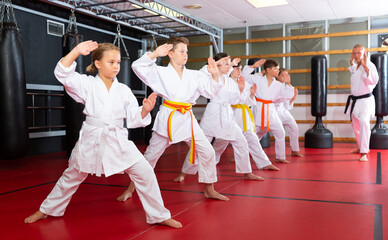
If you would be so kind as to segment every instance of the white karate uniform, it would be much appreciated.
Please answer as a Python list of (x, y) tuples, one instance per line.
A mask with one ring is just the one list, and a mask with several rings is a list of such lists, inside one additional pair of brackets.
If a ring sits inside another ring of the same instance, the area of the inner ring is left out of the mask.
[[(375, 100), (373, 95), (369, 97), (357, 100), (354, 108), (352, 114), (352, 125), (359, 149), (360, 149), (360, 153), (369, 153), (370, 136), (371, 132), (370, 127), (370, 119), (374, 116), (375, 112)], [(367, 76), (365, 70), (361, 65), (357, 70), (357, 64), (349, 67), (349, 71), (351, 72), (351, 95), (358, 96), (366, 94), (371, 93), (378, 82), (379, 78), (375, 65), (368, 60), (367, 65), (369, 69), (369, 76)], [(350, 107), (348, 110), (350, 114)]]
[[(267, 131), (266, 127), (267, 125), (267, 117), (269, 120), (269, 127), (275, 138), (275, 150), (277, 159), (286, 159), (285, 148), (285, 132), (281, 122), (278, 115), (275, 107), (273, 103), (289, 100), (293, 97), (294, 93), (294, 88), (290, 86), (282, 84), (274, 79), (270, 86), (268, 86), (268, 82), (266, 76), (258, 75), (251, 75), (251, 72), (255, 69), (248, 67), (250, 66), (245, 66), (242, 71), (242, 75), (250, 85), (254, 83), (257, 85), (257, 91), (255, 95), (258, 98), (266, 100), (270, 100), (273, 102), (272, 104), (267, 104), (264, 109), (264, 112), (262, 112), (262, 107), (263, 103), (257, 102), (253, 109), (253, 113), (255, 118), (256, 130), (260, 140), (264, 136)], [(261, 129), (262, 125), (261, 120), (262, 113), (264, 116), (264, 120), (263, 124), (264, 129)], [(269, 116), (267, 116), (267, 106), (268, 108)]]
[(285, 101), (287, 102), (281, 102), (275, 103), (275, 106), (278, 113), (278, 115), (283, 125), (287, 130), (289, 136), (290, 142), (290, 146), (292, 150), (292, 151), (297, 152), (299, 151), (299, 129), (297, 124), (295, 120), (289, 111), (293, 108), (293, 102), (290, 106), (289, 101)]
[[(226, 74), (221, 76), (219, 81), (225, 84), (215, 97), (211, 99), (207, 105), (201, 120), (200, 125), (209, 141), (211, 141), (215, 136), (216, 140), (213, 145), (216, 155), (216, 161), (218, 164), (220, 156), (225, 149), (223, 146), (222, 140), (226, 140), (232, 144), (234, 151), (236, 169), (236, 173), (246, 174), (252, 172), (249, 156), (248, 144), (235, 120), (231, 104), (237, 104), (246, 99), (246, 92), (240, 93), (238, 85), (235, 81)], [(188, 153), (182, 168), (182, 172), (188, 174), (194, 174), (198, 171), (198, 166), (189, 163), (190, 157)], [(206, 65), (200, 70), (208, 74), (206, 70)]]
[[(239, 108), (233, 108), (235, 121), (240, 128), (248, 144), (249, 152), (258, 169), (260, 169), (273, 164), (269, 161), (268, 157), (263, 150), (258, 137), (255, 131), (255, 126), (250, 117), (248, 110)], [(222, 153), (223, 153), (230, 141), (216, 139), (213, 145), (219, 148), (218, 152), (216, 149), (216, 158), (217, 164), (219, 161)], [(250, 107), (256, 104), (256, 101), (250, 98), (250, 90), (251, 84), (245, 83), (245, 87), (244, 91), (246, 94), (246, 99), (239, 104), (244, 104)], [(246, 121), (245, 119), (246, 131), (244, 130), (243, 111), (245, 111)], [(221, 154), (217, 154), (219, 151)]]
[[(158, 66), (155, 63), (156, 59), (151, 60), (146, 53), (132, 64), (132, 68), (138, 77), (157, 94), (167, 100), (177, 102), (195, 104), (195, 100), (201, 95), (207, 98), (211, 98), (215, 96), (222, 87), (222, 84), (213, 80), (211, 76), (199, 71), (184, 68), (181, 79), (176, 71), (170, 64), (166, 67)], [(156, 117), (153, 129), (152, 137), (144, 155), (153, 168), (164, 151), (169, 145), (183, 141), (189, 144), (191, 140), (191, 117), (189, 112), (183, 114), (177, 111), (173, 115), (171, 122), (172, 141), (170, 142), (168, 136), (168, 119), (172, 109), (161, 105)], [(214, 150), (199, 126), (193, 114), (193, 127), (195, 143), (195, 152), (198, 157), (199, 171), (199, 182), (206, 183), (212, 183), (217, 181)]]
[(64, 86), (68, 94), (76, 101), (86, 105), (83, 112), (86, 116), (79, 134), (79, 138), (72, 152), (69, 162), (69, 166), (64, 172), (49, 195), (40, 207), (40, 211), (48, 215), (57, 216), (62, 216), (72, 196), (79, 186), (86, 178), (88, 174), (92, 174), (109, 176), (121, 172), (127, 173), (134, 182), (146, 214), (147, 222), (151, 224), (158, 223), (171, 218), (170, 212), (164, 206), (159, 187), (153, 170), (132, 141), (129, 141), (127, 129), (123, 127), (125, 118), (129, 129), (148, 125), (151, 119), (149, 113), (143, 120), (141, 116), (141, 110), (135, 97), (129, 88), (115, 79), (108, 91), (104, 83), (98, 75), (94, 77), (75, 73), (76, 61), (69, 67), (64, 67), (60, 61), (56, 66), (54, 74)]

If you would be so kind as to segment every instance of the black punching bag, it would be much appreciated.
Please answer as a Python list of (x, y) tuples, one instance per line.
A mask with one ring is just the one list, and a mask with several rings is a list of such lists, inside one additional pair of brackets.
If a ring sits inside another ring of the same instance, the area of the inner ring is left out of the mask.
[[(78, 140), (79, 134), (82, 124), (85, 119), (85, 115), (83, 114), (84, 104), (78, 103), (74, 100), (65, 92), (65, 111), (66, 133), (66, 147), (67, 155), (70, 156), (72, 150)], [(67, 55), (69, 52), (81, 42), (83, 41), (83, 36), (76, 33), (66, 33), (64, 36), (64, 43), (62, 51), (63, 56)], [(82, 56), (79, 56), (76, 60), (77, 66), (75, 71), (81, 74), (84, 73), (83, 65)]]
[(316, 117), (316, 121), (313, 127), (305, 133), (305, 148), (333, 148), (333, 134), (327, 129), (323, 126), (322, 121), (322, 117), (326, 115), (327, 97), (327, 61), (325, 55), (320, 55), (312, 57), (311, 62), (311, 114)]
[(376, 66), (379, 77), (379, 81), (375, 88), (373, 92), (375, 99), (375, 107), (376, 123), (371, 132), (370, 145), (370, 149), (388, 149), (388, 133), (387, 128), (384, 123), (383, 117), (388, 115), (388, 68), (388, 58), (387, 54), (383, 53), (376, 53), (371, 55), (371, 60)]
[[(117, 76), (118, 81), (128, 86), (129, 87), (131, 87), (131, 62), (129, 57), (127, 56), (123, 57), (121, 57), (120, 70), (119, 74)], [(127, 128), (128, 132), (128, 140), (131, 140), (131, 130)], [(125, 123), (125, 127), (127, 127), (126, 122)]]
[(19, 29), (17, 27), (15, 23), (4, 22), (2, 24), (0, 40), (0, 98), (0, 108), (2, 113), (0, 120), (0, 137), (1, 141), (0, 146), (0, 157), (4, 159), (24, 157), (27, 154), (29, 138), (27, 120), (26, 80), (25, 79), (24, 64), (22, 46)]
[[(159, 109), (163, 102), (162, 103), (162, 98), (159, 96), (158, 96), (154, 107), (152, 111), (150, 112), (151, 116), (151, 124), (145, 127), (145, 144), (149, 145), (149, 141), (152, 135), (152, 131), (153, 125), (155, 121), (157, 113), (158, 113)], [(162, 58), (160, 57), (159, 56), (156, 60), (156, 64), (159, 66), (161, 66), (162, 62)], [(150, 87), (147, 87), (147, 96), (149, 96), (153, 91)]]
[(260, 140), (260, 143), (263, 149), (264, 148), (270, 147), (270, 135), (268, 131)]
[(131, 61), (129, 57), (121, 57), (120, 70), (119, 74), (117, 76), (118, 81), (128, 86), (129, 87), (131, 87), (131, 81), (130, 83), (131, 77)]

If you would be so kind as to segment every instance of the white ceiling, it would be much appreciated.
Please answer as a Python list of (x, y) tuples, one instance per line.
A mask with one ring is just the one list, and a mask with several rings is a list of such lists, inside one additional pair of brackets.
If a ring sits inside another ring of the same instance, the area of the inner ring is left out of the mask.
[[(388, 13), (388, 0), (288, 0), (289, 4), (280, 6), (261, 8), (255, 8), (245, 0), (160, 0), (168, 5), (186, 13), (188, 15), (201, 19), (210, 24), (223, 28), (232, 28), (250, 26), (255, 26), (277, 24), (333, 19), (387, 15)], [(202, 9), (187, 9), (182, 6), (190, 4), (198, 4), (202, 5)]]

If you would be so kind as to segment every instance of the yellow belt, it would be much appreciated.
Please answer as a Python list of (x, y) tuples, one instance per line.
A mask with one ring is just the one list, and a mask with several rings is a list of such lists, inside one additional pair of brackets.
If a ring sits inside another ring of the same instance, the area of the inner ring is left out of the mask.
[(244, 110), (247, 110), (249, 114), (251, 120), (254, 126), (255, 126), (255, 123), (253, 115), (251, 109), (245, 104), (238, 104), (234, 105), (231, 105), (231, 107), (236, 108), (242, 109), (243, 126), (243, 131), (247, 131), (246, 115), (246, 111)]
[(191, 111), (190, 111), (192, 108), (192, 104), (188, 103), (183, 103), (170, 101), (168, 100), (164, 100), (163, 102), (163, 106), (173, 109), (168, 118), (167, 128), (168, 130), (168, 136), (170, 141), (172, 141), (171, 124), (172, 117), (175, 112), (177, 110), (183, 114), (184, 114), (189, 111), (191, 118), (191, 138), (190, 159), (190, 163), (194, 165), (195, 159), (195, 142), (193, 128), (193, 115)]

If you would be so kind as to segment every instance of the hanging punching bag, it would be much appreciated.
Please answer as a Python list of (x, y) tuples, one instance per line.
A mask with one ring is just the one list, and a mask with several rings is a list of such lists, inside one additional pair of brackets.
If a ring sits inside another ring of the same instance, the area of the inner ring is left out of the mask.
[(128, 86), (129, 87), (131, 87), (131, 61), (129, 57), (123, 56), (125, 57), (121, 57), (120, 70), (119, 74), (117, 76), (118, 81)]
[[(65, 92), (65, 111), (66, 133), (66, 149), (68, 157), (69, 157), (73, 148), (78, 140), (79, 136), (79, 132), (81, 128), (82, 124), (85, 119), (85, 115), (83, 114), (84, 104), (78, 103), (74, 100)], [(64, 43), (62, 51), (64, 57), (66, 55), (81, 42), (83, 41), (83, 36), (76, 33), (66, 33), (64, 36)], [(76, 60), (77, 66), (75, 71), (81, 74), (84, 73), (82, 57), (80, 55)]]
[[(117, 76), (118, 81), (130, 87), (131, 81), (131, 62), (129, 57), (123, 56), (125, 57), (121, 57), (120, 70), (119, 74)], [(132, 138), (130, 129), (126, 129), (128, 130), (128, 140), (131, 140)], [(126, 128), (127, 126), (125, 121), (125, 123), (124, 122)]]
[[(150, 113), (151, 115), (151, 124), (145, 127), (145, 144), (149, 145), (149, 140), (150, 140), (152, 135), (152, 131), (153, 125), (155, 121), (157, 113), (158, 113), (159, 109), (163, 102), (162, 103), (162, 98), (159, 96), (157, 96), (154, 108), (153, 109)], [(159, 66), (163, 65), (162, 64), (162, 58), (160, 57), (159, 56), (156, 60), (156, 64)], [(153, 92), (151, 88), (149, 87), (147, 87), (147, 96), (148, 96)]]
[(333, 148), (333, 134), (327, 129), (323, 126), (322, 121), (322, 117), (326, 115), (327, 95), (327, 61), (325, 55), (320, 55), (312, 57), (311, 62), (311, 114), (316, 117), (316, 121), (314, 126), (305, 133), (305, 148)]
[(0, 108), (2, 112), (0, 120), (0, 137), (1, 141), (0, 148), (0, 157), (4, 159), (24, 157), (26, 155), (28, 148), (28, 142), (29, 138), (27, 120), (26, 79), (25, 81), (24, 63), (20, 33), (15, 23), (4, 22), (1, 29), (0, 44)]
[(376, 53), (371, 55), (371, 62), (375, 63), (379, 77), (379, 81), (373, 91), (373, 94), (375, 98), (375, 107), (376, 123), (371, 132), (370, 145), (370, 149), (388, 149), (388, 133), (387, 128), (384, 123), (383, 117), (388, 115), (388, 58), (387, 54), (383, 53)]

